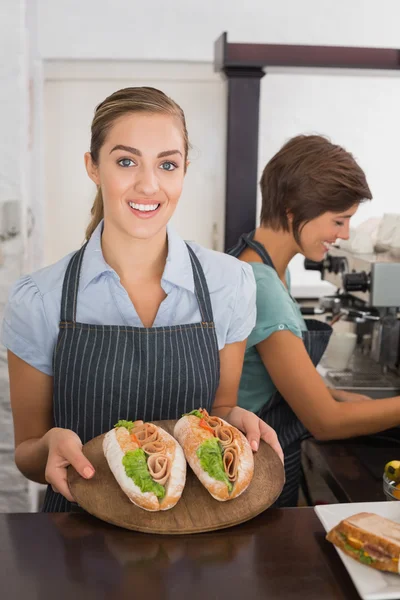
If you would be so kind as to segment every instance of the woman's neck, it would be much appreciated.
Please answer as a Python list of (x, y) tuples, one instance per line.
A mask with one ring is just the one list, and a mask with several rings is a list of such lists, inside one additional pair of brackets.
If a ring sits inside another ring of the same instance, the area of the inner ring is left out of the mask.
[(280, 230), (277, 231), (270, 228), (262, 226), (256, 229), (256, 230), (254, 239), (262, 244), (266, 249), (269, 254), (280, 279), (285, 282), (286, 270), (290, 261), (299, 251), (297, 244), (295, 242), (291, 233)]
[(112, 223), (105, 222), (101, 242), (102, 250), (105, 261), (116, 271), (122, 281), (132, 283), (136, 283), (143, 281), (153, 280), (157, 278), (161, 279), (165, 266), (168, 250), (168, 246), (166, 228), (161, 229), (154, 237), (146, 239), (133, 238), (115, 227)]

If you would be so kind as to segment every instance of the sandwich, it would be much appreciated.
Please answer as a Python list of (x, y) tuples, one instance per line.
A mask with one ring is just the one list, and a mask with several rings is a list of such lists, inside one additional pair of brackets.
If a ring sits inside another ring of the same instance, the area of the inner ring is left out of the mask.
[(177, 422), (174, 429), (174, 435), (182, 447), (187, 461), (195, 474), (208, 491), (216, 500), (225, 501), (236, 498), (246, 490), (252, 480), (254, 469), (253, 453), (248, 441), (240, 431), (219, 417), (209, 416), (207, 410), (199, 409), (184, 415)]
[(399, 560), (400, 556), (400, 524), (372, 513), (362, 512), (343, 520), (327, 534), (326, 539), (342, 550), (346, 554), (361, 563), (382, 571), (387, 571), (400, 574)]
[(103, 445), (103, 451), (111, 471), (120, 487), (132, 503), (139, 507), (149, 511), (167, 510), (175, 506), (181, 496), (186, 481), (186, 462), (182, 449), (174, 438), (164, 430), (152, 423), (140, 421), (130, 421), (120, 420), (113, 429), (105, 434)]

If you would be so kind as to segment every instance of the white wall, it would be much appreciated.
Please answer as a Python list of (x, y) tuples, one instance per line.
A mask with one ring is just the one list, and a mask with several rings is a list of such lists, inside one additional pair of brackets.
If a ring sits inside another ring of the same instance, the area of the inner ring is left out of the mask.
[[(213, 43), (224, 30), (231, 42), (289, 43), (296, 44), (400, 47), (400, 1), (384, 0), (379, 3), (374, 0), (282, 0), (278, 3), (271, 0), (208, 0), (202, 2), (173, 0), (167, 3), (160, 0), (144, 3), (116, 0), (111, 3), (105, 0), (36, 0), (38, 4), (38, 52), (45, 59), (95, 59), (185, 61), (213, 61)], [(397, 185), (398, 140), (400, 131), (400, 79), (397, 73), (298, 71), (279, 73), (276, 69), (270, 71), (262, 81), (259, 171), (289, 136), (305, 132), (319, 132), (352, 151), (366, 172), (375, 200), (359, 212), (353, 223), (370, 216), (398, 210)], [(292, 266), (294, 285), (299, 293), (324, 293), (317, 273), (303, 273), (300, 258)], [(220, 158), (219, 169), (224, 170), (224, 157)], [(219, 135), (224, 135), (222, 122)], [(300, 290), (304, 283), (309, 290)]]
[(161, 89), (185, 108), (185, 115), (190, 137), (191, 148), (189, 153), (190, 165), (185, 178), (182, 194), (172, 220), (173, 226), (181, 236), (216, 250), (223, 250), (225, 180), (224, 173), (226, 127), (225, 84), (208, 63), (186, 63), (135, 61), (54, 61), (46, 65), (44, 76), (45, 183), (46, 221), (44, 229), (45, 251), (44, 259), (47, 264), (54, 262), (80, 246), (83, 240), (95, 194), (95, 186), (88, 177), (84, 166), (83, 153), (90, 147), (90, 126), (95, 106), (115, 90), (131, 86), (151, 86)]
[[(280, 73), (267, 74), (262, 81), (261, 94), (259, 164), (260, 173), (267, 162), (287, 139), (300, 133), (316, 133), (326, 135), (335, 143), (342, 145), (351, 152), (365, 171), (374, 199), (361, 206), (352, 220), (352, 227), (372, 216), (379, 216), (386, 212), (400, 212), (400, 191), (398, 178), (400, 155), (399, 141), (400, 137), (400, 76), (396, 74), (353, 72), (340, 72), (300, 71), (288, 74)], [(329, 284), (321, 282), (318, 272), (303, 272), (303, 257), (297, 256), (291, 264), (293, 293), (298, 296), (308, 296), (333, 291)], [(258, 200), (259, 207), (261, 201), (259, 193)]]
[[(0, 323), (2, 318), (9, 287), (20, 275), (23, 268), (26, 232), (23, 215), (27, 204), (27, 179), (29, 174), (28, 125), (28, 71), (25, 0), (1, 0), (0, 5), (0, 57), (7, 57), (7, 60), (0, 60), (0, 229), (2, 232), (5, 219), (4, 208), (6, 204), (14, 208), (15, 220), (12, 224), (20, 234), (0, 243)], [(0, 512), (16, 512), (29, 510), (28, 482), (18, 471), (14, 462), (14, 437), (9, 394), (8, 375), (5, 349), (0, 346)]]
[(213, 61), (213, 42), (224, 31), (228, 31), (232, 42), (289, 43), (366, 46), (400, 47), (399, 15), (400, 9), (398, 0), (306, 0), (201, 0), (180, 0), (141, 2), (134, 0), (39, 0), (40, 52), (44, 58), (94, 58), (187, 60), (196, 61)]

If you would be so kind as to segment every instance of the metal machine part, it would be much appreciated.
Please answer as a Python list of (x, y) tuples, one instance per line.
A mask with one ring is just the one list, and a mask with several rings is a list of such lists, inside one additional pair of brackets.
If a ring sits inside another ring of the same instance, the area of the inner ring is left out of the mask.
[(324, 313), (328, 322), (335, 323), (339, 318), (351, 322), (358, 338), (358, 343), (353, 360), (348, 371), (341, 373), (330, 372), (327, 377), (335, 387), (349, 390), (362, 387), (362, 381), (368, 388), (400, 390), (400, 322), (398, 313), (400, 308), (400, 259), (393, 258), (389, 253), (366, 255), (357, 255), (333, 245), (322, 262), (315, 262), (305, 259), (305, 269), (320, 271), (322, 279), (331, 283), (338, 289), (336, 295), (321, 298), (316, 314)]
[[(375, 309), (391, 307), (400, 308), (400, 259), (395, 259), (388, 253), (365, 255), (356, 255), (337, 247), (332, 246), (324, 260), (319, 263), (314, 263), (313, 270), (321, 270), (321, 278), (331, 283), (338, 289), (351, 294), (359, 299), (369, 307), (374, 307)], [(305, 259), (305, 269), (310, 268), (309, 262)]]

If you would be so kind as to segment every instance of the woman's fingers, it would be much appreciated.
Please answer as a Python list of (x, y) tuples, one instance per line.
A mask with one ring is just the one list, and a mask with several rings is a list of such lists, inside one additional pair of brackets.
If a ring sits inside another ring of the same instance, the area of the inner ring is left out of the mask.
[(265, 423), (264, 421), (260, 420), (261, 438), (268, 444), (272, 447), (272, 448), (278, 455), (284, 465), (284, 456), (282, 448), (280, 444), (275, 430)]
[(76, 502), (72, 495), (69, 488), (67, 480), (67, 472), (66, 468), (60, 468), (59, 472), (55, 471), (50, 471), (49, 475), (46, 475), (46, 479), (51, 486), (54, 492), (62, 494), (67, 500), (71, 502)]
[(95, 471), (94, 468), (87, 458), (84, 455), (81, 448), (77, 445), (71, 444), (66, 450), (66, 458), (68, 461), (83, 478), (89, 479), (93, 476)]
[(61, 494), (69, 501), (74, 502), (74, 499), (69, 489), (67, 478), (67, 467), (71, 464), (81, 476), (88, 479), (94, 475), (95, 471), (91, 463), (84, 455), (82, 451), (82, 443), (78, 436), (70, 430), (56, 428), (48, 433), (48, 445), (49, 451), (45, 474), (46, 481), (50, 484), (55, 492)]

